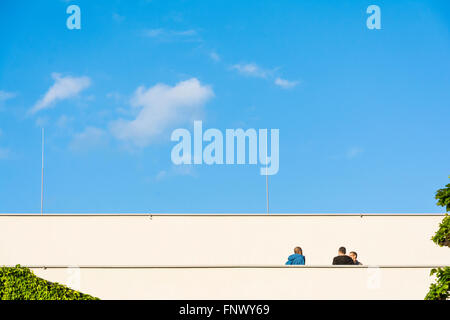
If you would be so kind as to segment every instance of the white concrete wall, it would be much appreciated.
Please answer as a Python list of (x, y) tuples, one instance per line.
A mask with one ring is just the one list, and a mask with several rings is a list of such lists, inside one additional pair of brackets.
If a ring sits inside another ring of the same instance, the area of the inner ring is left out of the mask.
[(329, 265), (339, 246), (346, 246), (348, 250), (357, 250), (361, 263), (373, 265), (450, 265), (450, 251), (439, 247), (430, 240), (443, 216), (404, 215), (400, 216), (333, 216), (317, 215), (263, 216), (259, 215), (245, 216), (228, 215), (224, 216), (187, 215), (129, 216), (10, 216), (0, 215), (0, 264), (49, 265), (244, 265), (283, 264), (296, 245), (302, 246), (308, 265)]
[(74, 269), (32, 269), (39, 276), (55, 282), (63, 283), (103, 299), (416, 299), (423, 300), (427, 292), (431, 281), (428, 268), (360, 268), (356, 267), (338, 268), (286, 267), (267, 268), (173, 268), (129, 269), (94, 269), (90, 268)]
[[(450, 250), (436, 246), (430, 239), (444, 215), (270, 215), (128, 215), (57, 215), (47, 216), (25, 215), (0, 215), (0, 265), (54, 266), (49, 268), (33, 268), (36, 274), (51, 281), (57, 281), (72, 286), (78, 277), (83, 291), (102, 298), (127, 299), (287, 299), (423, 299), (432, 280), (429, 276), (431, 266), (450, 265)], [(359, 259), (366, 265), (391, 267), (373, 268), (319, 268), (318, 265), (330, 265), (338, 247), (342, 245), (359, 253)], [(302, 246), (308, 267), (282, 267), (286, 259), (296, 245)], [(81, 266), (81, 269), (67, 269), (66, 266)]]

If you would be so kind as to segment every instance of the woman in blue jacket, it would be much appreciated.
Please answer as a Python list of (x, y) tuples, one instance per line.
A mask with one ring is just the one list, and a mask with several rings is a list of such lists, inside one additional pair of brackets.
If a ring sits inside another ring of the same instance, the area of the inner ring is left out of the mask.
[(294, 254), (293, 254), (288, 257), (288, 261), (284, 264), (289, 265), (305, 265), (305, 256), (303, 256), (301, 247), (298, 247), (294, 248)]

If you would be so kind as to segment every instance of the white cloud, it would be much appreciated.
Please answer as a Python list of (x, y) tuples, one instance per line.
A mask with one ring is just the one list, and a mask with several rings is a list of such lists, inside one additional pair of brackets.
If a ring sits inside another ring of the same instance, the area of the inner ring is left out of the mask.
[(11, 99), (17, 96), (17, 94), (13, 92), (9, 92), (1, 90), (0, 91), (0, 111), (2, 111), (4, 110), (4, 106), (6, 101)]
[(159, 28), (154, 29), (148, 29), (144, 30), (143, 34), (145, 37), (154, 38), (161, 40), (168, 41), (180, 40), (191, 41), (199, 41), (201, 40), (198, 35), (197, 31), (193, 29), (179, 30), (170, 30)]
[(214, 96), (212, 88), (206, 85), (202, 85), (199, 80), (195, 78), (177, 83), (174, 87), (163, 84), (159, 84), (147, 89), (142, 86), (136, 90), (131, 100), (131, 105), (135, 108), (139, 108), (139, 112), (134, 120), (128, 120), (120, 119), (111, 123), (110, 128), (113, 135), (120, 140), (129, 141), (133, 143), (137, 146), (143, 147), (151, 143), (151, 140), (171, 127), (187, 121), (194, 120), (194, 117), (198, 116), (204, 104)]
[(49, 118), (44, 116), (45, 117), (37, 117), (36, 121), (35, 122), (36, 126), (39, 127), (46, 127), (49, 123)]
[(106, 94), (106, 97), (109, 99), (111, 99), (115, 101), (116, 102), (117, 102), (121, 101), (123, 97), (122, 96), (120, 93), (116, 92), (110, 92)]
[(65, 129), (68, 125), (73, 119), (72, 117), (69, 117), (65, 115), (61, 115), (56, 122), (56, 126), (63, 129), (64, 127)]
[(85, 89), (90, 86), (91, 82), (90, 78), (85, 76), (81, 77), (73, 77), (69, 76), (63, 77), (57, 73), (53, 73), (52, 78), (56, 81), (48, 90), (42, 99), (37, 102), (29, 112), (33, 114), (41, 110), (51, 107), (55, 102), (76, 96), (79, 93)]
[[(270, 69), (265, 69), (261, 67), (254, 63), (248, 63), (246, 64), (236, 64), (231, 66), (231, 70), (235, 70), (242, 75), (250, 77), (261, 78), (265, 79), (268, 81), (273, 81), (275, 85), (276, 85), (284, 89), (289, 89), (293, 88), (299, 84), (299, 81), (292, 81), (278, 77), (275, 78), (275, 74), (278, 68)], [(213, 60), (215, 58), (211, 57)]]
[(188, 29), (190, 30), (174, 31), (170, 31), (171, 34), (178, 36), (193, 36), (197, 35), (197, 31), (196, 31), (192, 29)]
[(71, 150), (75, 151), (86, 150), (94, 148), (105, 143), (107, 136), (104, 130), (94, 127), (88, 127), (82, 132), (75, 134), (73, 139), (69, 147)]
[(295, 87), (298, 83), (298, 81), (291, 81), (277, 77), (275, 80), (275, 84), (285, 89), (289, 89)]
[(0, 159), (7, 159), (10, 155), (10, 150), (6, 148), (1, 148), (0, 146)]
[(117, 13), (113, 13), (112, 16), (113, 20), (114, 20), (119, 23), (124, 21), (125, 19), (125, 17), (120, 15)]
[(269, 73), (268, 71), (263, 69), (257, 65), (253, 63), (248, 63), (250, 64), (235, 64), (230, 68), (237, 71), (241, 74), (246, 76), (262, 78), (267, 78), (267, 77)]
[(216, 62), (219, 62), (221, 59), (219, 55), (215, 52), (214, 51), (209, 54), (209, 55), (212, 60)]
[(4, 102), (15, 97), (16, 95), (16, 93), (4, 91), (2, 90), (0, 90), (0, 103)]
[(167, 171), (163, 170), (159, 172), (158, 173), (155, 178), (155, 180), (159, 181), (163, 179), (167, 176)]
[(361, 148), (357, 147), (353, 147), (349, 149), (348, 150), (346, 154), (346, 158), (348, 159), (352, 159), (358, 156), (364, 152), (365, 151)]
[(156, 182), (157, 181), (161, 181), (172, 177), (180, 176), (184, 176), (197, 177), (197, 175), (194, 169), (193, 165), (185, 165), (181, 166), (173, 166), (169, 169), (167, 170), (163, 170), (159, 171), (155, 177)]
[[(9, 158), (9, 157), (11, 153), (9, 149), (0, 147), (0, 161), (1, 159), (5, 159)], [(3, 134), (3, 132), (1, 128), (0, 129), (0, 138)]]
[(156, 37), (163, 34), (164, 32), (164, 30), (162, 29), (149, 29), (144, 31), (144, 35), (148, 37)]

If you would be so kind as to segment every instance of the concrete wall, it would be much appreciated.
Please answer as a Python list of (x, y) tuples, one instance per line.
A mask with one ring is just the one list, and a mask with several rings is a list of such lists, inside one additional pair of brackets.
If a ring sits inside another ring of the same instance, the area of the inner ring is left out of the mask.
[(330, 268), (298, 267), (266, 267), (230, 268), (226, 267), (210, 268), (160, 268), (92, 268), (70, 269), (61, 268), (53, 269), (32, 269), (37, 275), (49, 280), (67, 284), (71, 287), (104, 299), (423, 299), (427, 292), (432, 279), (429, 275), (430, 268), (365, 268), (352, 267)]
[(438, 247), (430, 239), (444, 216), (403, 215), (399, 216), (376, 215), (372, 216), (353, 216), (298, 215), (270, 216), (205, 215), (109, 216), (90, 215), (78, 216), (10, 216), (0, 215), (0, 264), (53, 265), (239, 265), (256, 265), (283, 264), (296, 245), (303, 247), (307, 265), (329, 265), (339, 246), (344, 246), (359, 253), (359, 260), (366, 265), (435, 265), (450, 264), (450, 251)]
[[(74, 275), (81, 284), (82, 290), (102, 298), (211, 299), (299, 299), (303, 298), (358, 299), (374, 298), (393, 299), (423, 299), (431, 280), (429, 273), (431, 266), (450, 265), (450, 250), (436, 246), (430, 239), (444, 215), (181, 215), (0, 215), (0, 265), (54, 266), (46, 269), (34, 268), (37, 274), (47, 279), (71, 285)], [(391, 266), (379, 268), (329, 268), (338, 247), (342, 245), (359, 253), (359, 259), (367, 266)], [(302, 246), (308, 267), (293, 268), (282, 267), (286, 259), (296, 245)], [(68, 270), (66, 266), (82, 266)]]

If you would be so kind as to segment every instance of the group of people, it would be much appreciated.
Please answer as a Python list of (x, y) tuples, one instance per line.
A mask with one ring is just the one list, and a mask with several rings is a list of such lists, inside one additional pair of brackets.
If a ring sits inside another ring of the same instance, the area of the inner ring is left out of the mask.
[[(341, 246), (338, 250), (338, 255), (333, 258), (332, 265), (363, 265), (357, 259), (357, 254), (355, 251), (351, 251), (348, 256), (346, 253), (346, 248)], [(306, 260), (301, 247), (294, 247), (294, 254), (290, 255), (287, 262), (284, 264), (289, 265), (305, 265)]]

